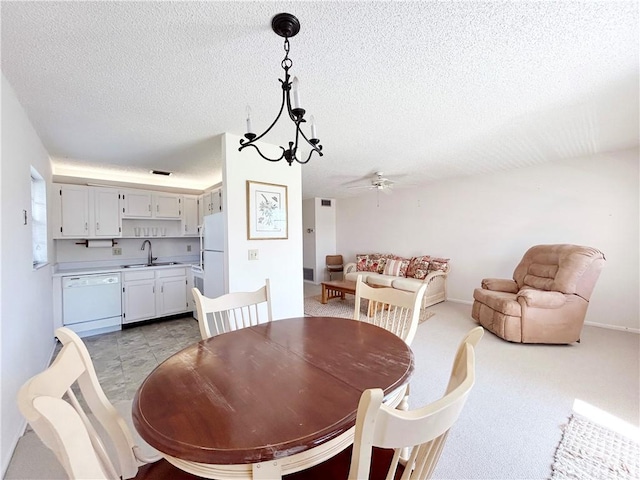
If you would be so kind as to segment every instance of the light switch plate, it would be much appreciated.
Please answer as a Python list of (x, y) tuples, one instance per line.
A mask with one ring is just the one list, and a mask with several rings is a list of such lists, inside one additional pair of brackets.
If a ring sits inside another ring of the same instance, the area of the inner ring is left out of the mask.
[(250, 261), (254, 260), (258, 260), (258, 249), (251, 249), (249, 250), (248, 251), (248, 258)]
[(112, 254), (115, 255), (122, 255), (122, 248), (118, 247), (113, 247), (112, 250)]

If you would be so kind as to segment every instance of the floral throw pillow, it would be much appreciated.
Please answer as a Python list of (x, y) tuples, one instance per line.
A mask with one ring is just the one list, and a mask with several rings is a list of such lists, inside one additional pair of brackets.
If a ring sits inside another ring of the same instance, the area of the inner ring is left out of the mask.
[(395, 260), (398, 260), (400, 263), (400, 277), (406, 277), (407, 275), (407, 270), (409, 267), (410, 262), (411, 264), (411, 259), (409, 258), (399, 257), (395, 257)]
[(383, 273), (384, 269), (387, 259), (388, 255), (378, 254), (360, 254), (356, 256), (356, 270), (360, 271), (376, 273)]
[(357, 254), (356, 257), (356, 271), (369, 271), (366, 269), (367, 263), (368, 255), (364, 254)]
[(441, 271), (446, 272), (448, 269), (448, 264), (450, 260), (451, 259), (439, 258), (432, 258), (429, 265), (429, 271)]
[(429, 266), (431, 259), (430, 255), (423, 256), (413, 257), (407, 269), (406, 276), (410, 278), (423, 279), (427, 276), (429, 270)]
[(380, 254), (370, 254), (368, 260), (368, 271), (375, 273), (380, 273), (381, 275), (384, 271), (384, 267), (387, 260), (387, 256)]

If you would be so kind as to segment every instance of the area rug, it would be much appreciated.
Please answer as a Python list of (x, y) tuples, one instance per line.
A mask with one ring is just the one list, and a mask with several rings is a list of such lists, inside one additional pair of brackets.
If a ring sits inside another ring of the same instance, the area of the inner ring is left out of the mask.
[[(355, 298), (352, 296), (347, 296), (344, 300), (338, 299), (329, 300), (327, 304), (321, 304), (321, 296), (315, 296), (304, 298), (304, 314), (311, 316), (326, 316), (348, 318), (353, 318), (355, 306)], [(436, 314), (424, 308), (421, 312), (419, 322), (422, 323)], [(361, 315), (366, 317), (368, 304), (365, 300), (360, 306)]]
[(561, 441), (556, 451), (552, 471), (551, 480), (575, 479), (584, 480), (592, 479), (605, 480), (637, 480), (640, 476), (640, 451), (638, 443), (627, 437), (593, 422), (582, 416), (574, 413), (565, 427)]

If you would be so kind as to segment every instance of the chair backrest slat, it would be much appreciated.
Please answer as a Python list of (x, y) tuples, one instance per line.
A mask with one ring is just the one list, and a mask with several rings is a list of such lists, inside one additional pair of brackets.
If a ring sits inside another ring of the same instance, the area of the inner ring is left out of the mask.
[[(392, 288), (382, 287), (373, 287), (363, 282), (362, 278), (359, 274), (356, 283), (356, 295), (354, 313), (354, 319), (368, 322), (390, 331), (401, 338), (410, 346), (415, 335), (419, 321), (420, 309), (427, 285), (423, 285), (415, 292), (407, 292)], [(366, 317), (361, 315), (361, 300), (368, 300), (368, 308)]]
[(196, 288), (192, 289), (198, 315), (199, 326), (202, 339), (231, 331), (272, 321), (270, 290), (269, 279), (266, 279), (264, 286), (253, 292), (236, 292), (227, 294), (214, 298), (206, 297)]

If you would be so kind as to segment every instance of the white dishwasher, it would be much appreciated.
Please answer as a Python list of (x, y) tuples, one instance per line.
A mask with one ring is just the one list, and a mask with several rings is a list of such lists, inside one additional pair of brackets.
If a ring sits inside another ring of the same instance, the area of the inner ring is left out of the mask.
[(63, 299), (62, 303), (63, 317), (63, 324), (82, 336), (86, 336), (120, 330), (122, 321), (121, 284), (121, 273), (116, 273), (67, 276), (62, 278), (62, 285)]

